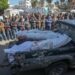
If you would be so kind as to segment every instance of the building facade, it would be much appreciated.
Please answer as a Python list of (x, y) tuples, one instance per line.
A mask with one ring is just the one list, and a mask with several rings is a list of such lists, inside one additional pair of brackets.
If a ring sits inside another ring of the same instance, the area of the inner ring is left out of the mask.
[(32, 7), (31, 2), (31, 0), (20, 0), (19, 3), (19, 7), (20, 9), (31, 8)]

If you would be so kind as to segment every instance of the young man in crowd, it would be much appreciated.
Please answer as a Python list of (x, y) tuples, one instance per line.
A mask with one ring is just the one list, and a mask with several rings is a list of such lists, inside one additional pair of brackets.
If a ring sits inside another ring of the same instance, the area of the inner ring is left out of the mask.
[(35, 29), (36, 27), (36, 18), (34, 14), (32, 13), (30, 17), (30, 21), (31, 29)]
[(50, 15), (47, 15), (46, 19), (45, 20), (45, 29), (47, 30), (51, 30), (52, 23), (52, 19)]
[(12, 31), (11, 30), (11, 26), (9, 18), (6, 17), (4, 24), (5, 24), (5, 29), (6, 35), (8, 40), (13, 39)]
[(6, 42), (7, 38), (5, 32), (5, 27), (4, 29), (5, 26), (3, 22), (1, 20), (0, 22), (0, 39), (1, 41), (5, 40)]

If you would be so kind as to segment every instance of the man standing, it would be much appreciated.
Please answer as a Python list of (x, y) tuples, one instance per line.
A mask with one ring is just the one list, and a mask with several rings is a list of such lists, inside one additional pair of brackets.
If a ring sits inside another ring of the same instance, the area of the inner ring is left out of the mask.
[(4, 23), (0, 21), (0, 37), (1, 39), (0, 40), (3, 41), (3, 40), (7, 40), (6, 33), (5, 35)]
[(16, 16), (12, 16), (12, 19), (10, 20), (11, 26), (11, 30), (13, 37), (14, 40), (16, 38), (16, 34), (15, 33), (19, 30), (18, 27), (19, 22), (19, 18), (16, 14)]
[(45, 28), (46, 30), (50, 30), (51, 28), (52, 23), (52, 19), (50, 15), (47, 15), (46, 19), (45, 20)]
[(5, 21), (5, 30), (8, 41), (9, 40), (13, 38), (11, 30), (9, 18), (6, 18)]
[(34, 14), (31, 14), (30, 19), (30, 21), (31, 29), (35, 29), (36, 27), (36, 18)]
[(18, 28), (20, 29), (18, 30), (25, 30), (25, 20), (23, 16), (20, 16)]

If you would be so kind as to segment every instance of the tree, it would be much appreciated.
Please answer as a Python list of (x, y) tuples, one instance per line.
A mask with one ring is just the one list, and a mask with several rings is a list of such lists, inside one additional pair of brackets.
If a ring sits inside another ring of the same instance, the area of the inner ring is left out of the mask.
[(8, 6), (8, 0), (0, 0), (0, 14), (3, 14), (4, 10), (8, 8), (9, 4)]
[(67, 11), (68, 10), (70, 5), (64, 1), (64, 2), (58, 5), (57, 5), (59, 9), (64, 10), (62, 11)]
[(48, 2), (48, 6), (51, 7), (51, 4), (53, 0), (45, 0)]
[(60, 2), (65, 2), (65, 0), (60, 0)]
[(71, 7), (72, 3), (71, 5), (72, 0), (67, 0), (68, 9), (69, 9), (70, 11)]
[(59, 1), (56, 1), (55, 4), (57, 7), (59, 5)]
[(65, 2), (65, 0), (60, 0), (61, 5), (63, 5)]
[(72, 0), (60, 0), (60, 4), (59, 1), (56, 1), (55, 4), (58, 8), (64, 11), (66, 11), (70, 9), (71, 4), (70, 4)]
[(38, 0), (31, 0), (32, 7), (36, 7), (37, 6)]
[(53, 1), (51, 0), (47, 0), (48, 3), (51, 3)]

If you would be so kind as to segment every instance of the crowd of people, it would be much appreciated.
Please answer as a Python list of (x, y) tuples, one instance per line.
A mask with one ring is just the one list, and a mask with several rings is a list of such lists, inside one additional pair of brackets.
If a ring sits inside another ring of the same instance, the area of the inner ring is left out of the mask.
[(16, 38), (16, 32), (21, 30), (24, 31), (22, 30), (36, 29), (47, 30), (51, 30), (55, 27), (55, 23), (57, 20), (68, 19), (75, 19), (75, 14), (69, 13), (64, 13), (66, 14), (61, 13), (57, 15), (56, 14), (52, 14), (44, 15), (39, 13), (35, 14), (37, 13), (33, 14), (35, 13), (30, 14), (26, 13), (27, 14), (15, 15), (14, 17), (14, 15), (7, 17), (8, 16), (3, 16), (3, 20), (0, 20), (0, 41), (14, 39)]

